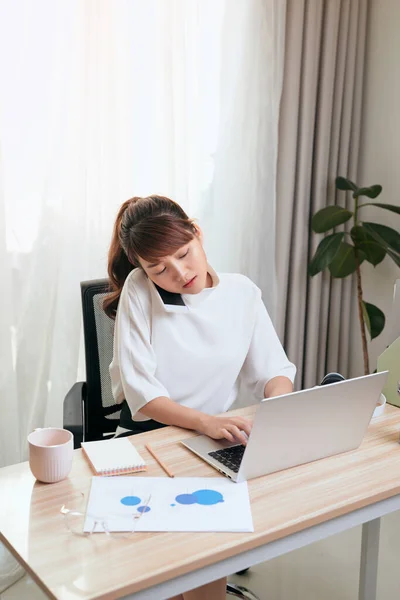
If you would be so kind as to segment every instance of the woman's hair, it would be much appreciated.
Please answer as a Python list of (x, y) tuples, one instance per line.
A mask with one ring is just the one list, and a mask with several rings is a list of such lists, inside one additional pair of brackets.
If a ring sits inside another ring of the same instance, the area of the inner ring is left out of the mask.
[(178, 204), (166, 197), (154, 195), (146, 197), (134, 197), (124, 202), (118, 212), (113, 231), (108, 257), (108, 271), (111, 292), (104, 298), (103, 307), (108, 317), (115, 318), (119, 298), (125, 281), (129, 273), (136, 267), (140, 267), (138, 256), (150, 262), (154, 262), (162, 257), (173, 253), (193, 239), (196, 229), (192, 221)]

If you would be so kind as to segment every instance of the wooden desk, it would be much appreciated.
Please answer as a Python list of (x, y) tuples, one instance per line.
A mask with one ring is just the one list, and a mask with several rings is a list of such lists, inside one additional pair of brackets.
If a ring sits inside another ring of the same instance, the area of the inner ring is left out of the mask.
[[(66, 529), (60, 510), (62, 504), (73, 504), (83, 492), (88, 493), (91, 472), (81, 450), (76, 450), (71, 475), (64, 481), (50, 485), (36, 483), (26, 462), (0, 469), (0, 538), (47, 594), (51, 598), (66, 600), (112, 599), (128, 596), (138, 600), (151, 599), (160, 600), (274, 557), (322, 538), (363, 523), (362, 556), (360, 582), (360, 599), (369, 600), (376, 598), (376, 579), (380, 517), (400, 508), (400, 409), (388, 406), (384, 415), (373, 421), (361, 447), (356, 451), (329, 458), (250, 481), (249, 486), (255, 531), (250, 533), (136, 533), (127, 539), (118, 539), (99, 534), (84, 538), (75, 536)], [(217, 472), (188, 451), (177, 441), (194, 434), (171, 427), (135, 436), (135, 444), (149, 465), (148, 476), (166, 476), (143, 446), (149, 441), (178, 476), (220, 476)], [(253, 415), (254, 407), (234, 412), (245, 415)]]

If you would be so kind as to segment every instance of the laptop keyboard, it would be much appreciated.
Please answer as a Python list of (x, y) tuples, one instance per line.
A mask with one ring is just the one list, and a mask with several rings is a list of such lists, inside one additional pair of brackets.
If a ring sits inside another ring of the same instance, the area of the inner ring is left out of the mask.
[(237, 474), (242, 460), (245, 447), (244, 445), (238, 445), (230, 447), (207, 453), (212, 457)]

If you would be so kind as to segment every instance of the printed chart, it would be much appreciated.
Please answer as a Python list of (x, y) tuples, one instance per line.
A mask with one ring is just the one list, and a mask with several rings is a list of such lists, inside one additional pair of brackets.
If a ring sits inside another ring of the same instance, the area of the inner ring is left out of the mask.
[(130, 531), (134, 520), (134, 531), (185, 531), (189, 532), (214, 531), (248, 532), (253, 531), (253, 527), (247, 482), (234, 483), (227, 479), (213, 478), (158, 478), (130, 476), (120, 477), (93, 477), (86, 515), (84, 530), (91, 531), (96, 521), (95, 532), (104, 531), (101, 524), (105, 521), (110, 531)]

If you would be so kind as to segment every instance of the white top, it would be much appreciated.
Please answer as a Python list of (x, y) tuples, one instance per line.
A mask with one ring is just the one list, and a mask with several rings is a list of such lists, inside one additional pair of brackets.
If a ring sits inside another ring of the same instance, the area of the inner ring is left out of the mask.
[(240, 379), (257, 399), (262, 399), (265, 384), (273, 377), (284, 376), (293, 381), (297, 369), (287, 358), (261, 298), (260, 289), (245, 276), (237, 274), (217, 274), (209, 267), (214, 286), (196, 294), (172, 294), (158, 288), (141, 269), (134, 269), (128, 276), (121, 293), (115, 322), (113, 359), (110, 368), (113, 395), (118, 404), (126, 399), (131, 411), (133, 420), (142, 421), (149, 419), (138, 412), (146, 403), (157, 397), (166, 396), (178, 403), (212, 415), (227, 411), (236, 399)]

